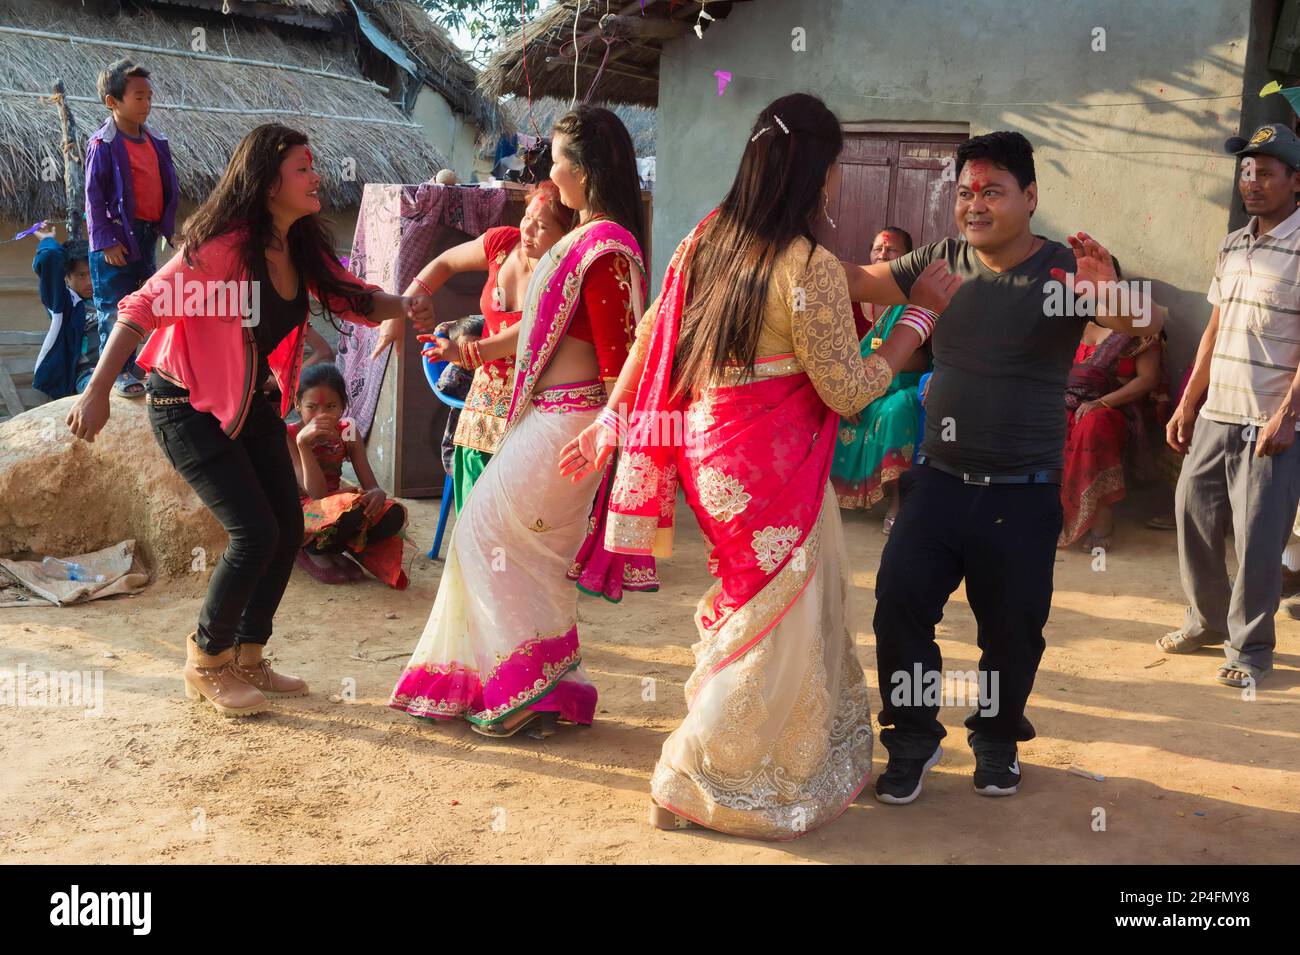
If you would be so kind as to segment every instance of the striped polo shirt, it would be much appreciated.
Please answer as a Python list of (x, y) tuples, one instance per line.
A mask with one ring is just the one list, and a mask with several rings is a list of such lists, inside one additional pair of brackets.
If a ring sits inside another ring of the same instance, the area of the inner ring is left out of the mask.
[(1300, 209), (1263, 236), (1253, 237), (1259, 221), (1254, 216), (1245, 227), (1227, 236), (1218, 255), (1216, 271), (1207, 296), (1210, 303), (1220, 308), (1219, 328), (1211, 363), (1209, 388), (1201, 414), (1211, 420), (1230, 424), (1265, 423), (1280, 406), (1300, 365)]

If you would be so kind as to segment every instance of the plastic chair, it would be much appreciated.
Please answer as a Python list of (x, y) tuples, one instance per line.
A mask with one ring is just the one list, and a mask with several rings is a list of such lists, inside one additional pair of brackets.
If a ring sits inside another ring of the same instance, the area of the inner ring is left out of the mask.
[(920, 412), (917, 437), (915, 442), (913, 459), (919, 454), (922, 441), (925, 433), (926, 413), (924, 402), (924, 398), (926, 387), (933, 372), (926, 372), (918, 381), (917, 397), (920, 403)]
[[(434, 540), (428, 555), (430, 559), (436, 560), (440, 558), (440, 551), (448, 516), (454, 500), (454, 482), (450, 473), (445, 479), (441, 499), (440, 511)], [(426, 379), (438, 400), (453, 409), (463, 409), (465, 405), (464, 400), (447, 396), (438, 390), (437, 383), (449, 361), (434, 361), (422, 356), (422, 362)]]

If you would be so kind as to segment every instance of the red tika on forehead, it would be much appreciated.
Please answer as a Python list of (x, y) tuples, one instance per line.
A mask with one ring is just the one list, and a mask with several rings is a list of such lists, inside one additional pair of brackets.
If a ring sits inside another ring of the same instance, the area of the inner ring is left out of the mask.
[(304, 147), (309, 164), (314, 164), (314, 157), (310, 147), (304, 145)]

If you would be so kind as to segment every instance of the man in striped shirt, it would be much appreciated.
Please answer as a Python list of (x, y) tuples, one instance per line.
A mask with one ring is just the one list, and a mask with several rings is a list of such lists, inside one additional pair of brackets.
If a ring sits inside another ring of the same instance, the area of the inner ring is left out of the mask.
[[(1200, 344), (1190, 380), (1167, 428), (1167, 441), (1176, 451), (1187, 454), (1177, 487), (1176, 504), (1181, 579), (1189, 603), (1182, 628), (1161, 638), (1157, 645), (1166, 652), (1183, 653), (1222, 643), (1227, 660), (1215, 677), (1228, 686), (1250, 687), (1272, 669), (1275, 640), (1274, 616), (1279, 605), (1281, 582), (1281, 559), (1300, 500), (1300, 445), (1295, 442), (1300, 413), (1300, 216), (1295, 195), (1300, 191), (1300, 141), (1288, 126), (1271, 124), (1260, 127), (1248, 142), (1236, 136), (1224, 145), (1229, 153), (1240, 156), (1239, 191), (1251, 220), (1223, 241), (1208, 298), (1214, 309)], [(1235, 580), (1230, 584), (1225, 565), (1225, 537), (1232, 532), (1239, 565)], [(1203, 395), (1206, 402), (1197, 417), (1195, 408)]]

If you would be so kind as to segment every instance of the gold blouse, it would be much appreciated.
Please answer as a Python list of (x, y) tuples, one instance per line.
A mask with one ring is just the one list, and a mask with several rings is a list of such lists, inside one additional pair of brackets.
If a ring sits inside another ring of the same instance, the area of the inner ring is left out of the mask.
[[(875, 353), (862, 357), (849, 297), (846, 276), (836, 256), (820, 244), (809, 259), (810, 241), (800, 237), (790, 244), (776, 261), (764, 308), (763, 324), (757, 350), (757, 358), (794, 354), (810, 378), (820, 397), (831, 409), (842, 415), (857, 413), (886, 391), (894, 375), (886, 361)], [(640, 321), (629, 361), (643, 360), (648, 348), (652, 323), (659, 304), (658, 297), (649, 305)], [(683, 250), (680, 245), (674, 256), (674, 266)]]

